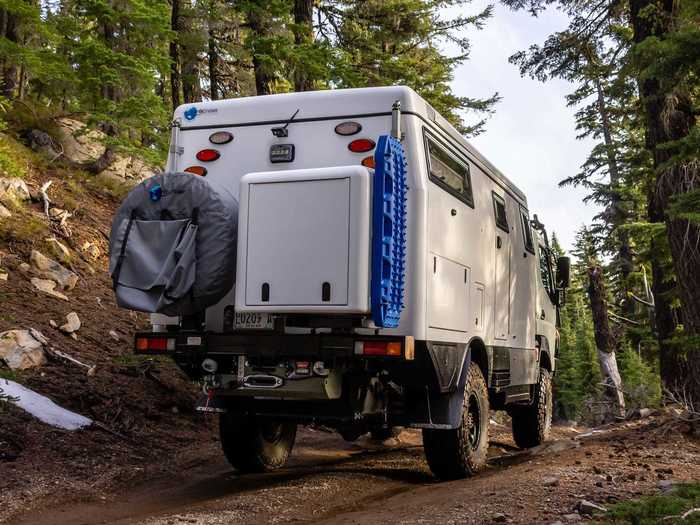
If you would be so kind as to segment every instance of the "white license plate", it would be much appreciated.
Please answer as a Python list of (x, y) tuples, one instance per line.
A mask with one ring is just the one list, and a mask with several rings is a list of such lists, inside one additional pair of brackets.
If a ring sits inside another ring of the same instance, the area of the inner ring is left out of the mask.
[(236, 312), (234, 319), (234, 326), (236, 330), (273, 330), (273, 318), (271, 314), (242, 312), (240, 313)]

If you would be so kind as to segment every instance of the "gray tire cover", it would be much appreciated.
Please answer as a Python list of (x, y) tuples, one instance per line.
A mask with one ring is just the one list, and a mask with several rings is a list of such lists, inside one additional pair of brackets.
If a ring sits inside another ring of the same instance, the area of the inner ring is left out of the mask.
[(218, 302), (234, 285), (237, 236), (238, 203), (230, 194), (221, 189), (214, 189), (204, 178), (188, 173), (164, 173), (146, 180), (131, 190), (113, 218), (110, 240), (110, 270), (119, 307), (170, 315), (188, 315), (196, 313)]

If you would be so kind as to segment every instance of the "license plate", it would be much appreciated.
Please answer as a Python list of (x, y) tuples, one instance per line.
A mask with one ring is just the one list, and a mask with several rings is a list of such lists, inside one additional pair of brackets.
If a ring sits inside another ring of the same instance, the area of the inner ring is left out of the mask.
[(271, 314), (242, 312), (240, 313), (236, 312), (234, 319), (234, 327), (238, 330), (273, 330), (273, 318)]

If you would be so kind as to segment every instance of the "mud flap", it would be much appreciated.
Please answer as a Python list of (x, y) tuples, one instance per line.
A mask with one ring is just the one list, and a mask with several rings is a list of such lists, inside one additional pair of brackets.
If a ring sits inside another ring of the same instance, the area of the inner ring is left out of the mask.
[(416, 392), (408, 417), (410, 422), (409, 426), (416, 428), (443, 429), (455, 429), (461, 424), (464, 395), (471, 358), (470, 351), (465, 351), (456, 388), (450, 392), (443, 393), (430, 390), (427, 386), (423, 392)]

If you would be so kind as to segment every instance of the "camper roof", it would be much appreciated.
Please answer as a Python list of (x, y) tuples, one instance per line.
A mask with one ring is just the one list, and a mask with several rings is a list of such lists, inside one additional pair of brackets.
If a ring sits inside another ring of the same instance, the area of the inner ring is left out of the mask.
[(497, 179), (526, 205), (526, 197), (515, 185), (483, 156), (444, 118), (413, 90), (404, 86), (379, 87), (300, 92), (240, 98), (181, 105), (175, 111), (175, 119), (180, 119), (182, 130), (241, 127), (251, 125), (284, 124), (299, 110), (293, 120), (297, 122), (390, 115), (393, 103), (398, 100), (403, 113), (415, 115), (431, 127), (436, 128), (462, 145), (473, 161), (493, 177)]

